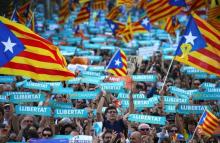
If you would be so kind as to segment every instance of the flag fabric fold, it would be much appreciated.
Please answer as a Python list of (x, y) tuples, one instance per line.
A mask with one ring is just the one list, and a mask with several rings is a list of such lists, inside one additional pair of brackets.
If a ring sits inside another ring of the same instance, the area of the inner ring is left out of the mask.
[(66, 68), (66, 63), (65, 59), (61, 54), (58, 48), (48, 41), (39, 36), (23, 25), (11, 21), (3, 17), (0, 17), (0, 32), (4, 33), (0, 35), (0, 54), (1, 59), (0, 66), (0, 74), (20, 76), (24, 76), (29, 77), (36, 80), (47, 81), (57, 81), (72, 79), (75, 75)]
[(122, 49), (118, 49), (113, 56), (110, 61), (106, 68), (107, 72), (108, 72), (116, 76), (126, 76), (127, 74), (127, 60), (126, 55)]
[(178, 46), (175, 55), (175, 60), (194, 67), (198, 69), (202, 70), (208, 73), (213, 74), (220, 76), (220, 32), (213, 27), (204, 20), (194, 13), (193, 12), (189, 19), (186, 29)]

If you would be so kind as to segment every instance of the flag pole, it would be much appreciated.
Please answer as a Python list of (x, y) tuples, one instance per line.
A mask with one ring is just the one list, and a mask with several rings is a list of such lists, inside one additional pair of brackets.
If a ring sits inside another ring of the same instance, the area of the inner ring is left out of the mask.
[(34, 14), (36, 10), (36, 8), (35, 8), (29, 21), (27, 25), (27, 27), (29, 27), (31, 23), (32, 19), (34, 16)]
[(171, 63), (170, 64), (166, 75), (161, 89), (159, 93), (163, 91), (165, 84), (167, 79), (172, 65), (175, 57), (175, 55), (172, 59)]
[(201, 119), (202, 118), (205, 111), (205, 109), (200, 117), (199, 122), (198, 122), (196, 127), (190, 140), (188, 141), (192, 141), (195, 135), (196, 131), (198, 127), (198, 125)]
[(12, 15), (11, 16), (10, 20), (12, 20), (13, 16), (16, 11), (16, 7), (13, 11)]

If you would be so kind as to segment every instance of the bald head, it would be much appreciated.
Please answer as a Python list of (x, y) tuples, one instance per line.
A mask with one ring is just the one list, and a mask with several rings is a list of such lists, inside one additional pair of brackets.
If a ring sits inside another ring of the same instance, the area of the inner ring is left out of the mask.
[(137, 131), (133, 132), (132, 131), (130, 138), (130, 143), (140, 143), (141, 141), (141, 133)]

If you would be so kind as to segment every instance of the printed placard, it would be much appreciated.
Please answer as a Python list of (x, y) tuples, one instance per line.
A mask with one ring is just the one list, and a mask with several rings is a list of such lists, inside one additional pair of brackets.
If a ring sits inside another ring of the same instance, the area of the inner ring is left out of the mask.
[(124, 82), (120, 81), (122, 82), (107, 83), (102, 83), (100, 84), (101, 88), (102, 89), (108, 91), (106, 92), (117, 93), (124, 92)]
[(27, 115), (34, 115), (47, 116), (51, 116), (51, 109), (50, 107), (40, 106), (42, 107), (38, 106), (40, 107), (32, 106), (24, 106), (19, 105), (15, 106), (15, 112), (16, 114)]
[(10, 102), (15, 103), (32, 102), (37, 102), (44, 101), (45, 99), (45, 94), (41, 93), (37, 93), (39, 94), (14, 94), (10, 95)]
[(137, 114), (130, 114), (128, 118), (129, 121), (131, 121), (143, 123), (154, 124), (165, 125), (166, 123), (166, 117), (158, 116), (145, 115)]
[(176, 113), (176, 105), (165, 105), (164, 108), (164, 112), (169, 113)]
[(220, 94), (217, 92), (210, 92), (212, 93), (208, 92), (198, 92), (194, 94), (192, 99), (195, 100), (220, 100)]
[(0, 76), (0, 83), (11, 83), (15, 81), (16, 80), (15, 76)]
[(57, 118), (62, 117), (62, 118), (66, 117), (73, 118), (88, 118), (88, 111), (84, 109), (55, 109), (54, 113), (54, 117)]
[(3, 103), (10, 101), (8, 100), (8, 96), (4, 95), (0, 95), (0, 102)]
[(69, 109), (73, 108), (73, 107), (72, 103), (68, 102), (67, 103), (65, 102), (57, 102), (53, 100), (50, 100), (49, 105), (53, 108), (60, 108), (65, 109), (65, 108)]
[[(155, 104), (152, 102), (148, 100), (134, 100), (134, 104), (135, 108), (141, 108), (148, 107), (146, 108), (154, 107)], [(121, 100), (121, 104), (122, 108), (127, 108), (131, 105), (129, 105), (129, 100)]]
[(139, 82), (156, 82), (157, 78), (157, 76), (155, 75), (133, 75), (131, 76), (134, 81)]
[(13, 95), (17, 95), (22, 94), (20, 95), (25, 95), (34, 94), (31, 92), (27, 92), (13, 91), (6, 91), (1, 94), (8, 96)]
[(188, 104), (189, 103), (189, 99), (183, 98), (179, 98), (168, 96), (164, 96), (164, 103), (167, 104), (173, 104), (186, 103)]
[(26, 88), (40, 90), (50, 91), (50, 89), (51, 89), (49, 84), (47, 84), (40, 82), (42, 83), (34, 82), (27, 82), (25, 83), (24, 83), (23, 87)]
[(70, 84), (80, 84), (81, 78), (82, 77), (78, 77), (74, 78), (70, 80), (67, 81), (68, 86)]
[(63, 88), (57, 87), (59, 88), (54, 88), (52, 92), (54, 94), (66, 94), (70, 95), (73, 94), (73, 88), (69, 87), (64, 88), (62, 87)]
[(204, 110), (209, 109), (209, 107), (204, 105), (197, 105), (183, 104), (179, 104), (177, 108), (177, 112), (180, 114), (199, 114), (203, 113)]
[(92, 91), (79, 91), (75, 92), (71, 95), (70, 96), (69, 98), (72, 99), (89, 99), (87, 100), (91, 99), (95, 99), (97, 95), (99, 95), (101, 91), (99, 88), (98, 90)]

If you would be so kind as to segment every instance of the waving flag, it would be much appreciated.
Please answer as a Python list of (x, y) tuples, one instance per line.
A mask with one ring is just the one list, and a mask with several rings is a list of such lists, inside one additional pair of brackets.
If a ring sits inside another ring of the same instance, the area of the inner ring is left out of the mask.
[(122, 49), (118, 49), (111, 59), (109, 63), (106, 68), (107, 70), (107, 72), (111, 73), (116, 76), (126, 76), (127, 74), (127, 62), (126, 55)]
[(170, 0), (153, 0), (149, 2), (146, 5), (147, 14), (149, 18), (151, 23), (153, 23), (162, 19), (169, 17), (174, 16), (180, 13), (183, 9), (183, 7), (177, 6), (173, 3), (170, 4)]
[(168, 17), (167, 20), (165, 28), (165, 32), (166, 30), (169, 34), (174, 35), (175, 35), (175, 30), (177, 30), (180, 26), (180, 24), (178, 20), (175, 16), (171, 17)]
[(213, 26), (218, 30), (220, 31), (220, 1), (217, 3), (216, 1), (212, 0), (210, 6), (209, 5), (207, 16), (208, 14), (208, 23), (209, 23)]
[(169, 3), (170, 5), (183, 7), (187, 6), (185, 0), (170, 0)]
[(126, 43), (130, 43), (128, 42), (132, 41), (134, 33), (132, 26), (131, 18), (130, 14), (128, 17), (126, 26), (123, 27), (118, 29), (117, 34), (120, 39)]
[(92, 7), (94, 10), (106, 10), (106, 0), (93, 0)]
[(0, 74), (24, 76), (32, 78), (37, 80), (50, 81), (57, 81), (72, 79), (75, 75), (66, 68), (66, 62), (64, 57), (60, 53), (58, 48), (53, 45), (48, 41), (39, 36), (23, 25), (11, 21), (3, 17), (0, 17), (0, 32), (2, 33), (0, 36), (0, 58), (1, 56), (0, 65)]
[(139, 21), (132, 23), (132, 29), (134, 33), (144, 33), (148, 31), (150, 31), (151, 27), (150, 21), (149, 20), (147, 16), (144, 17), (139, 20)]
[(90, 2), (85, 2), (87, 3), (84, 3), (80, 10), (80, 11), (77, 16), (77, 17), (74, 22), (74, 24), (75, 26), (86, 21), (90, 18)]
[(200, 128), (201, 128), (203, 132), (210, 136), (211, 134), (212, 136), (215, 130), (220, 124), (220, 120), (214, 115), (212, 113), (208, 111), (204, 111), (204, 112), (201, 117), (198, 124)]
[(113, 34), (115, 35), (118, 31), (120, 29), (122, 29), (126, 26), (124, 24), (114, 20), (106, 19), (107, 22), (110, 28), (111, 29)]
[(111, 9), (111, 10), (106, 16), (107, 19), (114, 20), (122, 13), (122, 6), (117, 6)]
[(128, 9), (132, 7), (134, 4), (134, 0), (117, 0), (116, 2), (116, 6), (118, 6), (125, 5)]
[(194, 13), (190, 16), (190, 18), (183, 36), (176, 51), (176, 55), (175, 60), (181, 62), (199, 69), (211, 74), (216, 74), (214, 75), (220, 76), (220, 32), (218, 31), (213, 27)]
[(64, 24), (69, 15), (69, 0), (63, 0), (63, 2), (59, 12), (59, 19), (58, 23), (62, 25), (63, 24)]

